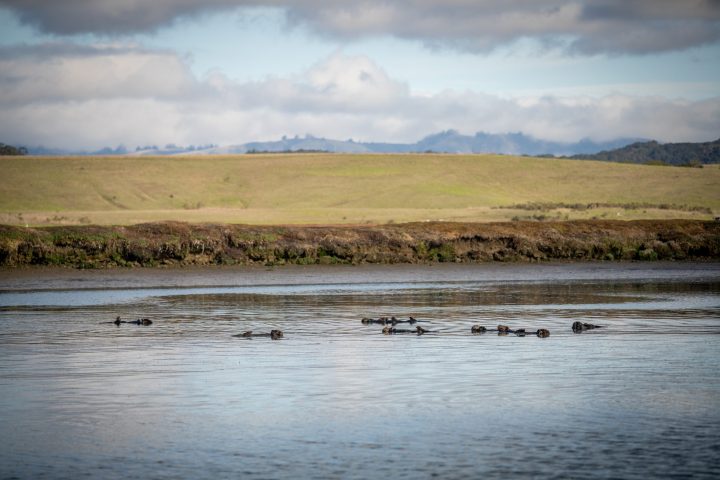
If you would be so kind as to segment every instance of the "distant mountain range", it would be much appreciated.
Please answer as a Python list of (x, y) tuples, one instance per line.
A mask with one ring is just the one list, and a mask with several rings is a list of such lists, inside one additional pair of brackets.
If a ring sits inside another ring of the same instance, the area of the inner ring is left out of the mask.
[(662, 144), (655, 141), (638, 142), (617, 149), (590, 154), (581, 154), (572, 156), (571, 158), (631, 163), (650, 163), (691, 166), (705, 164), (720, 163), (720, 139), (711, 142), (699, 143), (672, 143)]
[(590, 154), (627, 145), (639, 139), (620, 139), (608, 142), (596, 142), (586, 139), (573, 143), (565, 143), (542, 140), (522, 133), (494, 134), (479, 132), (474, 135), (464, 135), (454, 130), (449, 130), (427, 136), (415, 143), (356, 142), (351, 139), (346, 141), (321, 138), (310, 136), (289, 138), (285, 137), (278, 141), (260, 142), (252, 142), (240, 145), (213, 148), (206, 151), (196, 150), (196, 154), (209, 153), (242, 153), (265, 152), (322, 151), (337, 153), (420, 153), (424, 152), (445, 153), (495, 153), (519, 155), (561, 155)]
[(586, 139), (573, 143), (566, 143), (543, 140), (521, 133), (493, 134), (479, 132), (474, 135), (464, 135), (453, 129), (427, 136), (416, 143), (357, 142), (352, 140), (338, 140), (315, 137), (311, 135), (290, 137), (284, 137), (278, 141), (253, 142), (237, 145), (223, 146), (211, 145), (183, 147), (174, 145), (138, 147), (134, 150), (129, 150), (124, 147), (106, 148), (95, 151), (72, 151), (39, 147), (27, 149), (30, 155), (166, 155), (239, 154), (259, 152), (277, 152), (318, 151), (338, 153), (420, 153), (424, 152), (447, 153), (496, 153), (518, 155), (543, 155), (566, 156), (581, 154), (592, 154), (602, 151), (618, 148), (640, 140), (636, 138), (619, 139), (607, 142), (596, 142)]
[(151, 146), (139, 147), (131, 151), (122, 146), (94, 151), (72, 151), (39, 147), (26, 149), (30, 155), (130, 155), (134, 156), (165, 155), (243, 154), (273, 152), (385, 153), (491, 153), (538, 156), (558, 156), (579, 159), (634, 163), (651, 163), (675, 165), (687, 165), (720, 163), (720, 140), (702, 143), (663, 143), (626, 138), (605, 142), (596, 142), (586, 139), (573, 143), (566, 143), (543, 140), (521, 133), (493, 134), (479, 132), (474, 135), (464, 135), (454, 130), (449, 130), (427, 136), (416, 143), (357, 142), (352, 140), (334, 140), (307, 135), (303, 137), (283, 138), (277, 141), (257, 142), (226, 146), (208, 145), (183, 147), (171, 144), (164, 147)]

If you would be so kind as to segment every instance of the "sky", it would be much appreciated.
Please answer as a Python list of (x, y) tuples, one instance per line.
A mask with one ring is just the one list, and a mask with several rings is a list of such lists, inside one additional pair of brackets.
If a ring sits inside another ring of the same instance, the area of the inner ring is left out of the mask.
[(263, 1), (241, 0), (0, 0), (0, 142), (16, 145), (95, 150), (107, 146), (238, 144), (301, 135), (361, 141), (414, 142), (429, 134), (451, 129), (467, 134), (521, 132), (546, 140), (573, 142), (583, 139), (647, 138), (665, 142), (708, 141), (720, 138), (720, 0), (409, 0)]

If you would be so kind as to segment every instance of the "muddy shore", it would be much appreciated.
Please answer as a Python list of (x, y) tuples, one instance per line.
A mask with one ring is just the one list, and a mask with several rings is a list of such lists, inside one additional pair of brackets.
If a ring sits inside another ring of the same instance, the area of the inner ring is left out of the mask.
[(449, 222), (396, 224), (377, 226), (260, 226), (166, 222), (113, 227), (93, 226), (29, 228), (0, 225), (0, 267), (46, 266), (50, 265), (76, 268), (143, 267), (198, 265), (364, 264), (425, 263), (442, 262), (475, 263), (496, 261), (521, 262), (556, 260), (720, 260), (720, 222), (684, 220), (656, 221), (594, 221), (560, 222), (456, 223)]

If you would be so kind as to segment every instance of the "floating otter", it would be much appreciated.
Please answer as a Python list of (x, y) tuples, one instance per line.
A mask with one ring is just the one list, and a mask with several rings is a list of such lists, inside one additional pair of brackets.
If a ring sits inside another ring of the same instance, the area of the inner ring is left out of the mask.
[(497, 329), (498, 333), (498, 335), (507, 335), (513, 331), (507, 326), (505, 325), (498, 325)]
[(473, 325), (471, 328), (471, 333), (475, 334), (479, 334), (484, 333), (487, 331), (487, 328), (483, 326), (479, 325)]
[(401, 323), (415, 324), (417, 320), (411, 316), (408, 320), (400, 320), (393, 316), (389, 318), (387, 317), (379, 317), (378, 319), (368, 318), (362, 318), (361, 323), (367, 325), (369, 324), (394, 325)]
[(601, 326), (585, 323), (578, 321), (577, 321), (572, 324), (572, 328), (573, 332), (578, 333), (587, 330), (598, 328), (602, 328)]
[(410, 316), (408, 320), (400, 320), (393, 316), (392, 316), (390, 320), (390, 324), (395, 325), (400, 323), (404, 323), (413, 324), (417, 322), (418, 321), (411, 316)]
[(139, 319), (130, 321), (126, 321), (122, 320), (120, 316), (117, 316), (115, 321), (109, 323), (112, 323), (118, 326), (123, 323), (130, 324), (143, 325), (145, 326), (150, 325), (153, 323), (150, 319), (146, 318)]
[(233, 337), (253, 338), (258, 337), (270, 337), (273, 341), (284, 337), (283, 332), (280, 330), (273, 329), (268, 333), (254, 333), (251, 331), (247, 331), (240, 334), (233, 335)]
[(366, 317), (361, 320), (362, 325), (363, 324), (379, 324), (384, 325), (390, 323), (390, 320), (386, 317), (381, 317), (377, 319), (369, 318)]
[(415, 330), (409, 329), (398, 329), (391, 326), (386, 326), (382, 331), (382, 333), (388, 335), (394, 334), (413, 333), (417, 333), (415, 334), (420, 335), (429, 332), (418, 325)]
[[(507, 335), (513, 333), (518, 336), (523, 337), (527, 335), (528, 331), (524, 328), (514, 329), (516, 330), (511, 329), (507, 326), (503, 325), (498, 325), (497, 330), (499, 335)], [(534, 333), (539, 337), (543, 338), (549, 336), (550, 334), (549, 330), (545, 329), (539, 329)], [(472, 327), (471, 331), (474, 333), (477, 333), (486, 331), (484, 327), (481, 327), (478, 325)], [(476, 327), (482, 329), (476, 332)]]
[(549, 336), (550, 334), (549, 330), (540, 328), (536, 331), (536, 335), (541, 338), (544, 338)]

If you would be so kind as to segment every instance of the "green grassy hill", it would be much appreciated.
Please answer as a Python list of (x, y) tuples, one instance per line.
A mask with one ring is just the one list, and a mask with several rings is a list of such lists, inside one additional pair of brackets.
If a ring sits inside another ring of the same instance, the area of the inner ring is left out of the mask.
[(608, 218), (619, 219), (652, 218), (710, 218), (720, 210), (720, 165), (686, 168), (620, 164), (562, 159), (546, 159), (493, 155), (394, 155), (273, 154), (241, 156), (135, 157), (7, 157), (0, 159), (0, 223), (37, 225), (89, 223), (122, 224), (164, 220), (266, 224), (380, 223), (431, 220), (490, 221), (531, 218)]

